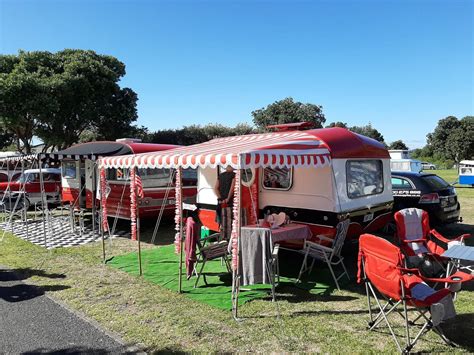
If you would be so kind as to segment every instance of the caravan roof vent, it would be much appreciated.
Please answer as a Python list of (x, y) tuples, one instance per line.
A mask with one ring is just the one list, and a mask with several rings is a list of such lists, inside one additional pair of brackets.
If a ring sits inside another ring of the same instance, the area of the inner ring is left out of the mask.
[(141, 139), (137, 138), (119, 138), (121, 139), (116, 139), (116, 142), (125, 143), (141, 143), (142, 141)]
[(303, 130), (310, 129), (315, 127), (315, 124), (312, 122), (299, 122), (295, 123), (290, 123), (284, 124), (270, 125), (266, 126), (266, 128), (271, 129), (273, 129), (278, 132), (288, 131), (297, 130)]

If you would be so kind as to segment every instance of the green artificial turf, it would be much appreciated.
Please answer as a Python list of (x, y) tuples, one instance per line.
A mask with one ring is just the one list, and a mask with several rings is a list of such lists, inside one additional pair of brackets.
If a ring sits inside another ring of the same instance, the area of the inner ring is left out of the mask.
[[(196, 301), (202, 302), (220, 309), (230, 310), (232, 306), (231, 299), (232, 277), (220, 260), (207, 262), (203, 272), (206, 274), (207, 286), (201, 277), (198, 287), (194, 289), (195, 275), (190, 280), (186, 279), (184, 262), (183, 265), (183, 275), (182, 288), (183, 294)], [(179, 256), (174, 253), (174, 244), (147, 250), (141, 252), (143, 275), (144, 279), (173, 291), (178, 291), (179, 268)], [(279, 290), (287, 290), (295, 287), (306, 290), (313, 294), (326, 294), (332, 291), (334, 286), (328, 270), (324, 268), (315, 268), (311, 275), (304, 277), (302, 282), (295, 285), (295, 279), (302, 261), (300, 257), (295, 258), (295, 255), (287, 255), (284, 259), (280, 261), (280, 283), (277, 289), (277, 298)], [(138, 254), (135, 252), (113, 257), (115, 258), (108, 261), (108, 265), (137, 276), (139, 275)], [(270, 285), (254, 285), (250, 286), (242, 286), (239, 295), (239, 304), (258, 299), (269, 297), (270, 293)]]

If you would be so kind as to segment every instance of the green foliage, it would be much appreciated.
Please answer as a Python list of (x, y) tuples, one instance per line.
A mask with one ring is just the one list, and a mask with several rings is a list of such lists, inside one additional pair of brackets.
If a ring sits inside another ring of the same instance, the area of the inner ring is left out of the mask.
[(14, 135), (10, 132), (5, 129), (1, 128), (0, 129), (0, 150), (12, 150), (10, 149), (14, 141)]
[(388, 149), (399, 150), (407, 150), (409, 149), (407, 145), (401, 140), (397, 140), (393, 142), (388, 146)]
[(322, 106), (308, 103), (304, 104), (300, 102), (296, 102), (290, 97), (273, 103), (264, 108), (259, 109), (252, 112), (253, 121), (256, 126), (261, 129), (265, 129), (266, 126), (270, 125), (303, 122), (313, 122), (316, 128), (322, 128), (326, 119), (322, 111)]
[(349, 128), (352, 132), (358, 133), (376, 140), (380, 142), (385, 144), (383, 135), (376, 129), (372, 127), (372, 125), (369, 121), (369, 124), (365, 126), (353, 126)]
[(328, 128), (338, 127), (343, 128), (348, 128), (347, 123), (342, 122), (338, 121), (339, 122), (332, 122), (328, 125), (325, 127)]
[(249, 134), (257, 132), (252, 127), (246, 124), (239, 124), (235, 127), (228, 127), (218, 124), (209, 124), (204, 126), (196, 125), (186, 126), (180, 129), (173, 129), (159, 130), (148, 135), (144, 140), (145, 141), (155, 143), (170, 144), (187, 145), (198, 144), (210, 140), (214, 138)]
[(428, 149), (431, 150), (431, 156), (443, 160), (458, 162), (464, 159), (471, 159), (474, 155), (474, 116), (467, 116), (459, 120), (453, 116), (448, 116), (447, 118), (441, 119), (433, 132), (427, 135), (428, 141)]
[(46, 147), (52, 146), (63, 148), (79, 141), (82, 131), (95, 132), (97, 139), (114, 139), (123, 135), (131, 129), (131, 125), (137, 118), (136, 108), (137, 94), (128, 88), (120, 88), (118, 83), (125, 74), (125, 65), (112, 56), (100, 55), (93, 51), (67, 49), (56, 53), (44, 52), (21, 52), (16, 56), (0, 56), (0, 118), (2, 125), (18, 138), (19, 148), (29, 152), (31, 148), (31, 139), (35, 135), (43, 140)]

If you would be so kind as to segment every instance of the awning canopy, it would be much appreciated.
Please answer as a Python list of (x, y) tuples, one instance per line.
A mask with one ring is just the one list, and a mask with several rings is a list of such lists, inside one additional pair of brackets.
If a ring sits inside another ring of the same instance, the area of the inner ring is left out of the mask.
[(315, 136), (302, 131), (293, 131), (228, 137), (215, 139), (200, 144), (164, 151), (125, 156), (104, 157), (99, 160), (99, 166), (105, 168), (127, 168), (131, 167), (146, 168), (174, 168), (178, 167), (187, 168), (226, 166), (231, 165), (234, 169), (264, 167), (307, 167), (324, 166), (330, 164), (331, 158), (327, 145)]
[(39, 154), (27, 154), (25, 155), (21, 155), (5, 156), (0, 158), (0, 161), (3, 162), (13, 162), (28, 161), (37, 160), (39, 156)]
[(95, 160), (99, 156), (122, 155), (129, 154), (133, 153), (129, 146), (125, 144), (117, 142), (101, 141), (91, 142), (82, 144), (78, 144), (65, 149), (60, 151), (49, 153), (44, 153), (43, 156), (62, 160), (63, 159), (72, 159), (76, 160), (81, 159), (86, 159)]

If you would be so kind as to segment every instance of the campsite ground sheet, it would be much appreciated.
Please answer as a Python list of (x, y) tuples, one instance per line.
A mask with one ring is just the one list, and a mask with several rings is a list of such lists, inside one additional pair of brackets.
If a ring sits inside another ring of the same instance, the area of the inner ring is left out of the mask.
[[(220, 260), (206, 262), (204, 270), (208, 285), (201, 279), (197, 288), (193, 288), (197, 276), (186, 279), (185, 268), (183, 262), (183, 278), (182, 289), (184, 295), (194, 300), (222, 309), (230, 310), (232, 306), (231, 299), (232, 277)], [(327, 267), (321, 264), (316, 265), (311, 275), (303, 277), (303, 282), (294, 284), (303, 258), (295, 253), (289, 252), (280, 257), (280, 283), (277, 289), (277, 301), (279, 292), (291, 293), (291, 289), (300, 288), (314, 294), (328, 294), (335, 288)], [(174, 244), (147, 250), (141, 252), (143, 276), (146, 280), (171, 290), (178, 292), (179, 266), (179, 256), (174, 253)], [(138, 254), (135, 252), (114, 257), (108, 261), (108, 265), (137, 276), (139, 275)], [(271, 299), (270, 290), (270, 285), (254, 285), (250, 286), (242, 286), (239, 295), (239, 305), (252, 300), (264, 298)]]

